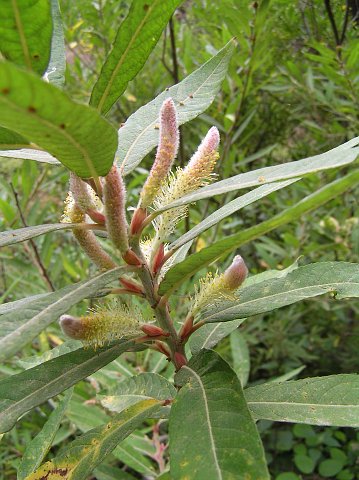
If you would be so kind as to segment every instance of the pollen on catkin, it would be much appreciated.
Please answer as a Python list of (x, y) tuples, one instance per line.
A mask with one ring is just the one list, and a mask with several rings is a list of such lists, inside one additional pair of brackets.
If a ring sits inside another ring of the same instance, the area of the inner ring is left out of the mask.
[(143, 322), (140, 311), (135, 307), (129, 307), (116, 301), (106, 306), (102, 306), (95, 309), (91, 309), (88, 314), (82, 317), (73, 317), (69, 315), (64, 315), (60, 317), (59, 322), (63, 331), (68, 337), (82, 341), (85, 347), (99, 348), (115, 340), (143, 335), (139, 325)]
[(145, 209), (152, 204), (162, 185), (169, 173), (174, 160), (177, 154), (179, 142), (179, 133), (176, 109), (173, 100), (170, 98), (163, 102), (160, 112), (160, 118), (159, 141), (155, 159), (153, 165), (141, 192), (140, 197), (139, 207)]
[(212, 305), (224, 300), (233, 300), (236, 298), (234, 294), (247, 277), (248, 270), (243, 259), (240, 255), (234, 257), (231, 265), (227, 268), (225, 272), (219, 275), (218, 273), (213, 274), (209, 272), (205, 277), (199, 280), (199, 285), (195, 287), (195, 292), (190, 309), (190, 315), (194, 316), (196, 314), (205, 306)]
[(102, 203), (100, 199), (90, 185), (89, 185), (76, 175), (75, 173), (71, 172), (70, 175), (70, 190), (76, 203), (80, 209), (86, 212), (89, 210), (101, 211), (103, 207)]
[[(209, 131), (186, 167), (182, 169), (178, 167), (175, 174), (171, 173), (168, 175), (167, 182), (163, 184), (159, 193), (153, 202), (157, 210), (211, 182), (215, 176), (213, 173), (216, 163), (219, 158), (217, 150), (219, 143), (219, 133), (217, 127), (212, 127)], [(155, 244), (164, 243), (175, 229), (178, 222), (188, 214), (188, 206), (186, 205), (165, 211), (155, 219), (154, 223), (156, 231), (156, 239)]]

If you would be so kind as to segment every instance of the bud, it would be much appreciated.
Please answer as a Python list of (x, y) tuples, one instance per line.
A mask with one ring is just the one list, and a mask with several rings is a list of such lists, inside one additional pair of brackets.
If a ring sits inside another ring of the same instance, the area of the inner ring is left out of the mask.
[(168, 98), (162, 105), (160, 112), (159, 142), (154, 163), (147, 179), (141, 193), (139, 206), (145, 209), (151, 204), (158, 193), (162, 184), (165, 180), (170, 170), (174, 160), (177, 154), (179, 141), (179, 134), (176, 109), (172, 99)]
[(125, 262), (129, 265), (137, 266), (139, 267), (143, 265), (143, 263), (141, 259), (137, 256), (135, 252), (130, 249), (128, 249), (122, 256)]
[(77, 340), (81, 340), (85, 346), (100, 347), (112, 341), (120, 339), (124, 337), (132, 337), (141, 334), (140, 324), (143, 320), (138, 309), (134, 308), (130, 308), (124, 305), (114, 302), (112, 304), (90, 311), (88, 315), (81, 317), (75, 317), (68, 315), (62, 315), (59, 320), (61, 328), (65, 335)]
[(124, 183), (122, 177), (119, 172), (116, 165), (113, 166), (108, 174), (107, 174), (103, 192), (106, 220), (106, 225), (109, 237), (115, 246), (123, 254), (129, 249), (128, 238), (128, 229), (125, 212), (125, 208), (126, 196)]
[(234, 290), (238, 288), (242, 284), (246, 278), (248, 274), (248, 269), (243, 259), (240, 255), (234, 256), (234, 258), (232, 263), (223, 274), (223, 279), (229, 290)]
[(187, 360), (185, 356), (181, 353), (177, 352), (175, 352), (174, 357), (174, 362), (176, 366), (177, 371), (181, 368), (187, 364)]
[(164, 331), (163, 329), (157, 326), (150, 324), (145, 324), (140, 327), (141, 329), (147, 336), (154, 337), (162, 336), (167, 337), (169, 336), (169, 333)]
[(121, 278), (119, 280), (122, 285), (130, 292), (136, 293), (141, 295), (144, 294), (144, 290), (143, 290), (142, 286), (135, 282), (129, 279)]
[(154, 275), (156, 275), (161, 268), (163, 264), (164, 258), (164, 245), (165, 244), (161, 243), (158, 248), (154, 256), (152, 264), (152, 270)]
[(131, 235), (135, 235), (141, 231), (141, 226), (142, 228), (143, 223), (147, 216), (147, 213), (145, 209), (141, 208), (137, 208), (133, 215), (131, 223), (130, 230)]

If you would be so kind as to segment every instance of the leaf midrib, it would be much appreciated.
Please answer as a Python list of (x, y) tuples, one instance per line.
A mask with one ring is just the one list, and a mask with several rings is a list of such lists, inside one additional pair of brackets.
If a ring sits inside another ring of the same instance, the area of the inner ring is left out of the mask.
[(223, 480), (222, 474), (220, 468), (217, 455), (216, 447), (213, 435), (209, 412), (208, 403), (205, 389), (200, 376), (192, 369), (187, 366), (183, 366), (182, 368), (190, 371), (197, 381), (201, 390), (204, 402), (205, 410), (206, 417), (211, 446), (211, 449), (218, 476), (218, 480)]
[(27, 68), (32, 69), (32, 65), (30, 60), (30, 56), (25, 36), (24, 34), (22, 22), (19, 8), (16, 0), (11, 0), (17, 29), (19, 36), (22, 49), (26, 64)]
[[(310, 290), (314, 288), (323, 288), (324, 291), (318, 293), (313, 296), (319, 296), (322, 294), (331, 293), (336, 290), (336, 286), (343, 286), (347, 285), (352, 286), (357, 284), (359, 288), (359, 282), (352, 282), (344, 281), (346, 282), (334, 283), (330, 283), (312, 285), (296, 289), (288, 290), (270, 295), (264, 296), (264, 295), (259, 298), (254, 299), (248, 301), (244, 303), (240, 303), (219, 311), (207, 317), (204, 317), (204, 321), (219, 314), (222, 314), (233, 309), (242, 307), (246, 307), (251, 304), (262, 301), (265, 299), (275, 299), (273, 298), (289, 295), (294, 292), (302, 292), (309, 289)], [(302, 299), (304, 300), (310, 297), (306, 297)]]

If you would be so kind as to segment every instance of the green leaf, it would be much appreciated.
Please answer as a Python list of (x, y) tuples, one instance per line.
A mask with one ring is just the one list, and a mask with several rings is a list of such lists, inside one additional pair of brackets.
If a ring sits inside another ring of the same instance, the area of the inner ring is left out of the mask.
[(41, 464), (50, 449), (56, 433), (60, 425), (67, 408), (73, 392), (70, 388), (65, 394), (64, 398), (59, 402), (57, 406), (50, 415), (42, 429), (36, 437), (27, 445), (17, 472), (17, 480), (25, 480), (27, 476), (36, 470)]
[[(62, 164), (55, 158), (51, 155), (46, 152), (38, 150), (32, 149), (23, 149), (15, 150), (9, 149), (11, 150), (0, 150), (0, 157), (19, 159), (31, 160), (36, 161), (42, 163), (46, 163), (56, 165)], [(16, 144), (12, 145), (11, 144), (11, 148), (16, 148)]]
[(342, 374), (323, 377), (315, 377), (281, 383), (268, 383), (252, 387), (245, 390), (245, 394), (248, 405), (254, 417), (258, 419), (266, 419), (274, 421), (300, 423), (316, 425), (329, 425), (346, 427), (359, 427), (359, 375), (351, 374)]
[(343, 464), (340, 460), (334, 459), (328, 459), (326, 460), (325, 460), (319, 464), (319, 474), (323, 477), (330, 478), (334, 478), (334, 476), (338, 474), (343, 468)]
[(0, 315), (2, 315), (18, 309), (21, 308), (29, 302), (36, 299), (40, 299), (40, 298), (50, 294), (51, 293), (42, 293), (40, 294), (34, 295), (17, 300), (12, 302), (8, 302), (1, 305), (0, 306)]
[(50, 60), (45, 75), (48, 81), (59, 88), (63, 87), (65, 80), (66, 63), (65, 52), (65, 47), (63, 27), (59, 3), (58, 0), (51, 0), (51, 12), (53, 24), (53, 31), (51, 45), (51, 49)]
[(22, 242), (41, 235), (55, 231), (74, 228), (79, 224), (63, 223), (57, 223), (55, 224), (48, 224), (32, 226), (3, 232), (0, 233), (0, 247), (2, 247)]
[(124, 92), (130, 80), (134, 78), (141, 69), (157, 43), (162, 32), (174, 11), (183, 0), (149, 0), (133, 0), (128, 14), (119, 29), (111, 51), (107, 58), (92, 92), (90, 104), (98, 109), (101, 113), (106, 113)]
[(119, 162), (124, 167), (124, 174), (129, 174), (158, 143), (159, 132), (157, 126), (160, 107), (166, 98), (172, 97), (178, 109), (178, 121), (180, 125), (189, 121), (196, 117), (210, 106), (219, 90), (227, 71), (228, 65), (234, 49), (234, 42), (230, 41), (226, 46), (207, 62), (183, 80), (162, 93), (146, 105), (142, 107), (129, 117), (125, 124), (118, 132), (118, 150), (116, 156)]
[(172, 406), (169, 423), (171, 468), (172, 479), (200, 480), (234, 478), (239, 479), (254, 478), (258, 480), (269, 479), (262, 445), (258, 432), (247, 407), (239, 380), (226, 362), (215, 352), (206, 350), (193, 357), (187, 366), (182, 367), (175, 378), (176, 385), (182, 386)]
[(208, 229), (221, 221), (228, 216), (245, 207), (269, 195), (274, 192), (287, 186), (299, 180), (300, 179), (296, 179), (283, 182), (277, 182), (259, 187), (248, 193), (226, 204), (207, 217), (193, 228), (177, 239), (169, 246), (170, 250), (178, 248), (191, 240), (192, 240)]
[(82, 177), (93, 177), (106, 175), (113, 164), (114, 156), (117, 146), (117, 134), (113, 126), (93, 109), (89, 107), (75, 103), (64, 93), (51, 84), (45, 82), (31, 74), (24, 71), (7, 62), (1, 62), (0, 67), (0, 125), (15, 131), (46, 150), (68, 168)]
[(100, 464), (94, 471), (95, 478), (98, 480), (135, 480), (135, 477), (124, 471), (118, 468), (110, 466), (111, 465)]
[(303, 365), (286, 373), (278, 377), (271, 379), (270, 382), (276, 383), (280, 382), (284, 382), (292, 379), (300, 373), (306, 368), (306, 365)]
[(240, 381), (243, 388), (245, 387), (248, 381), (250, 369), (250, 359), (249, 350), (244, 334), (238, 330), (236, 330), (231, 333), (230, 338), (231, 351), (233, 362), (233, 369), (237, 375)]
[(193, 275), (199, 270), (214, 261), (230, 253), (239, 247), (259, 237), (280, 226), (294, 221), (300, 218), (306, 213), (324, 204), (328, 201), (340, 195), (359, 182), (359, 170), (355, 170), (342, 178), (327, 185), (318, 191), (306, 197), (297, 204), (289, 208), (269, 219), (245, 230), (223, 239), (204, 249), (192, 255), (180, 263), (171, 268), (166, 274), (160, 285), (159, 292), (160, 295), (168, 294), (174, 290), (188, 278)]
[(209, 324), (205, 325), (198, 329), (195, 333), (190, 336), (189, 342), (192, 354), (197, 354), (200, 350), (205, 349), (211, 349), (216, 345), (224, 338), (232, 332), (242, 323), (243, 323), (244, 319), (239, 320), (234, 320), (231, 322), (221, 322)]
[(2, 127), (0, 127), (0, 149), (18, 148), (22, 148), (30, 143), (28, 141), (23, 137), (15, 132), (12, 131)]
[(90, 279), (71, 285), (42, 297), (34, 299), (26, 303), (20, 308), (3, 315), (0, 318), (0, 360), (4, 360), (15, 353), (28, 343), (35, 337), (45, 328), (62, 314), (69, 310), (72, 306), (78, 303), (85, 298), (91, 297), (101, 288), (118, 277), (125, 267), (120, 267), (100, 274)]
[(307, 455), (304, 455), (298, 454), (294, 456), (294, 462), (299, 471), (305, 474), (308, 474), (313, 472), (315, 467), (315, 463), (312, 458)]
[(50, 5), (48, 0), (13, 0), (11, 1), (2, 2), (1, 7), (0, 40), (0, 50), (4, 57), (17, 64), (33, 70), (42, 76), (49, 62), (52, 30), (52, 26)]
[(173, 399), (177, 392), (174, 386), (165, 378), (155, 373), (142, 373), (142, 374), (126, 379), (117, 385), (116, 389), (106, 396), (100, 395), (98, 397), (102, 405), (110, 411), (119, 412), (142, 400), (152, 398), (160, 400), (164, 400)]
[(244, 318), (269, 311), (307, 299), (328, 293), (334, 293), (336, 298), (359, 297), (359, 264), (343, 262), (318, 262), (301, 267), (291, 272), (285, 277), (272, 279), (244, 288), (239, 289), (237, 295), (238, 301), (225, 301), (210, 308), (205, 308), (201, 313), (202, 319), (206, 322), (228, 321), (240, 318)]
[(21, 415), (65, 390), (109, 363), (127, 350), (139, 350), (144, 348), (130, 341), (122, 340), (114, 345), (96, 350), (80, 348), (67, 354), (57, 357), (34, 368), (29, 369), (19, 374), (13, 375), (0, 381), (0, 433), (10, 430)]
[(108, 455), (114, 450), (117, 445), (124, 439), (147, 418), (151, 416), (158, 408), (160, 403), (158, 400), (151, 399), (140, 402), (114, 417), (105, 425), (97, 427), (82, 435), (66, 446), (60, 454), (50, 461), (46, 463), (33, 474), (29, 476), (27, 480), (40, 480), (47, 477), (49, 480), (59, 474), (65, 480), (82, 480), (87, 478), (91, 473), (104, 459)]
[(191, 203), (198, 200), (228, 193), (228, 192), (272, 182), (298, 177), (319, 172), (328, 169), (341, 167), (352, 163), (357, 157), (359, 153), (359, 136), (325, 153), (299, 160), (255, 170), (240, 174), (204, 187), (169, 204), (166, 208), (171, 208)]

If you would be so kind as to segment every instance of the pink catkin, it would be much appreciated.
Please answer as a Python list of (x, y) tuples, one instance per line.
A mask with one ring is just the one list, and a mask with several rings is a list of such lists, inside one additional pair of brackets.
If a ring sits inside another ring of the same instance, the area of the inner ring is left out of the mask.
[(129, 248), (128, 237), (128, 227), (126, 219), (125, 210), (126, 194), (123, 180), (116, 166), (114, 165), (106, 177), (106, 181), (103, 190), (103, 197), (105, 209), (106, 225), (109, 237), (115, 246), (123, 254), (127, 252)]
[(248, 274), (248, 270), (246, 265), (243, 259), (240, 255), (234, 256), (234, 258), (232, 263), (223, 274), (223, 278), (225, 282), (227, 287), (231, 290), (235, 290), (243, 283), (246, 278)]
[(172, 166), (174, 160), (177, 154), (179, 142), (179, 134), (176, 109), (173, 100), (169, 97), (162, 105), (160, 112), (160, 121), (159, 142), (154, 163), (141, 193), (140, 203), (140, 207), (146, 208), (151, 204), (158, 193), (162, 183), (166, 178)]
[(203, 139), (196, 152), (192, 157), (190, 161), (184, 170), (185, 173), (193, 170), (193, 169), (197, 170), (199, 166), (205, 167), (205, 165), (202, 166), (203, 163), (217, 151), (219, 145), (220, 139), (219, 130), (215, 127), (211, 127), (204, 139)]

